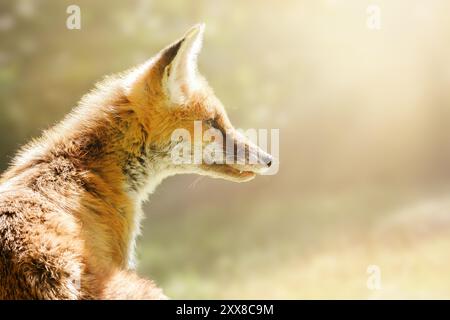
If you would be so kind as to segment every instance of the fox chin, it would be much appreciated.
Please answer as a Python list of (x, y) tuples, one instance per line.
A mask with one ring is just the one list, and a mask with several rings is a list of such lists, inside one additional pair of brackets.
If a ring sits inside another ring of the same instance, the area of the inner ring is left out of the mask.
[[(272, 157), (235, 130), (222, 105), (197, 69), (197, 58), (202, 46), (204, 23), (193, 27), (180, 39), (167, 47), (143, 64), (117, 75), (108, 77), (82, 98), (78, 106), (61, 122), (21, 149), (0, 180), (0, 299), (165, 299), (163, 292), (150, 280), (140, 278), (135, 271), (134, 253), (136, 238), (139, 234), (142, 215), (141, 204), (163, 179), (174, 174), (194, 173), (237, 182), (248, 181), (271, 166)], [(246, 148), (243, 156), (233, 156), (233, 160), (258, 160), (254, 161), (179, 163), (173, 161), (173, 151), (178, 145), (172, 138), (173, 131), (180, 128), (194, 134), (194, 122), (200, 122), (204, 131), (211, 129), (229, 135), (234, 146), (242, 145)]]

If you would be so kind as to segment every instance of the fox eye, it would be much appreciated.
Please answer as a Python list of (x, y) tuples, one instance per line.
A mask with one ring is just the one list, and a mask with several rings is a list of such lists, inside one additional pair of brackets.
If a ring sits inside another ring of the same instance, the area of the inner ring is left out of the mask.
[(205, 121), (207, 125), (211, 127), (216, 129), (220, 129), (220, 127), (215, 118), (210, 118), (212, 119), (209, 119)]

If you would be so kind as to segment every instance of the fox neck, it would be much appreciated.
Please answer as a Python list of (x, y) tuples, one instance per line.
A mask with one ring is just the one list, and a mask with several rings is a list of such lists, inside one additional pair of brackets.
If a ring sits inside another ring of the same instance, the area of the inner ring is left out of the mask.
[(123, 189), (126, 194), (130, 196), (133, 200), (139, 204), (147, 200), (148, 197), (165, 178), (171, 175), (171, 172), (165, 158), (165, 154), (158, 151), (150, 145), (143, 142), (139, 153), (130, 152), (126, 150), (122, 150), (122, 156), (119, 157), (118, 162), (124, 177)]
[[(120, 263), (134, 270), (135, 265), (135, 252), (136, 240), (140, 233), (140, 227), (143, 216), (142, 204), (161, 182), (171, 174), (165, 159), (166, 154), (148, 140), (148, 133), (132, 112), (128, 109), (116, 108), (100, 116), (92, 115), (87, 126), (85, 118), (79, 119), (71, 123), (63, 123), (64, 130), (60, 132), (56, 129), (55, 135), (64, 142), (61, 152), (68, 158), (80, 163), (81, 169), (87, 171), (91, 175), (99, 178), (101, 185), (109, 189), (106, 201), (114, 208), (117, 221), (125, 218), (125, 226), (122, 230), (120, 238), (113, 240), (121, 242), (120, 246), (126, 251), (121, 254), (125, 260)], [(94, 188), (100, 188), (99, 183)]]
[[(121, 137), (118, 139), (110, 139), (112, 142), (111, 149), (115, 151), (110, 153), (111, 159), (105, 158), (105, 167), (109, 162), (116, 163), (119, 168), (123, 177), (122, 187), (123, 192), (129, 199), (132, 205), (132, 209), (128, 214), (129, 226), (128, 243), (127, 264), (128, 268), (135, 269), (136, 265), (135, 258), (136, 245), (137, 239), (141, 233), (141, 223), (144, 217), (142, 209), (142, 205), (149, 197), (164, 179), (177, 173), (170, 168), (170, 164), (167, 159), (167, 155), (162, 146), (156, 146), (147, 140), (147, 135), (143, 129), (143, 125), (135, 118), (132, 119), (122, 118), (121, 123), (109, 133), (114, 137)], [(139, 130), (135, 130), (131, 133), (122, 134), (125, 130), (129, 130), (132, 125), (142, 129), (138, 134)], [(114, 180), (114, 177), (106, 177), (106, 180)]]

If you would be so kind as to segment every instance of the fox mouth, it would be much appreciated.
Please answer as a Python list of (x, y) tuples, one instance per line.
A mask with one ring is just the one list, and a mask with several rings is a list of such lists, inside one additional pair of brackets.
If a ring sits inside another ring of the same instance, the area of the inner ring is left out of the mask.
[(227, 173), (227, 175), (238, 179), (242, 181), (247, 181), (252, 179), (256, 176), (257, 172), (250, 170), (242, 170), (231, 165), (225, 164), (226, 165), (218, 166)]
[(235, 165), (225, 164), (213, 164), (209, 165), (205, 165), (203, 168), (210, 172), (214, 172), (214, 176), (228, 180), (236, 182), (244, 182), (252, 180), (259, 172), (259, 170), (256, 166), (254, 169), (247, 166), (244, 168)]

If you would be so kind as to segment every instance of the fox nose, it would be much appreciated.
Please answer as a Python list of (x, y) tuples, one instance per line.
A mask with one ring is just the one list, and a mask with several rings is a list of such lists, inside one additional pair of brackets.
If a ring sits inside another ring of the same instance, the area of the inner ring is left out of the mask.
[(271, 155), (265, 155), (263, 159), (264, 164), (269, 168), (271, 167), (273, 159)]

